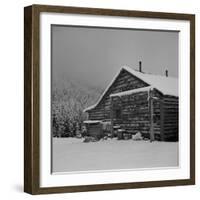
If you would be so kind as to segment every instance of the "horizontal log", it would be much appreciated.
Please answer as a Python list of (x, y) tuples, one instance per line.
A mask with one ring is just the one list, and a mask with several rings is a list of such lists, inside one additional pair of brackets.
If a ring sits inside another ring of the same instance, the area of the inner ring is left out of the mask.
[(169, 104), (177, 106), (179, 105), (179, 102), (177, 101), (164, 101), (163, 105), (164, 104), (165, 105), (169, 105)]
[(88, 116), (91, 117), (91, 118), (95, 116), (104, 116), (104, 113), (98, 114), (94, 113)]
[(176, 112), (171, 112), (173, 111), (169, 112), (170, 111), (166, 112), (165, 110), (164, 115), (167, 117), (174, 117), (172, 116), (177, 117), (178, 117), (178, 114), (180, 113)]
[(178, 127), (178, 123), (166, 123), (165, 122), (164, 127), (168, 128), (169, 127), (170, 128), (171, 127), (175, 128), (173, 127)]
[(164, 102), (179, 102), (179, 99), (169, 98), (164, 98), (164, 100), (163, 98)]
[(178, 131), (168, 131), (164, 130), (164, 134), (167, 135), (177, 135), (178, 133)]
[(164, 98), (165, 99), (173, 99), (178, 100), (180, 98), (173, 96), (169, 95), (165, 95)]
[(179, 106), (177, 105), (168, 104), (164, 104), (163, 107), (164, 108), (168, 108), (179, 109)]
[(166, 117), (164, 123), (167, 124), (178, 124), (179, 121), (178, 120), (174, 120), (170, 118), (168, 120)]
[(171, 130), (178, 129), (178, 124), (173, 125), (172, 123), (171, 126), (167, 125), (167, 127), (165, 124), (164, 129), (167, 130)]
[(178, 135), (178, 131), (172, 131), (174, 132), (170, 131), (164, 131), (164, 134), (169, 136), (172, 135)]

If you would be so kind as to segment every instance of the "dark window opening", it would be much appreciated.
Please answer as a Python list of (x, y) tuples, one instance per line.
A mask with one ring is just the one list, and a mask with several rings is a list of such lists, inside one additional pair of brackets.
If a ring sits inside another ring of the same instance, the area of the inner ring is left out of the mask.
[(154, 114), (153, 118), (153, 122), (156, 123), (160, 123), (160, 114)]
[(117, 119), (121, 119), (121, 114), (122, 116), (121, 111), (121, 109), (116, 109), (115, 112), (115, 118)]

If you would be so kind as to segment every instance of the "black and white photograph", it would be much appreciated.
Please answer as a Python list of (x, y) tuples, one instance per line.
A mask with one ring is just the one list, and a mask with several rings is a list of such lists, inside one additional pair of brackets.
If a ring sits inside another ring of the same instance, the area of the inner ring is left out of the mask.
[(52, 148), (51, 153), (52, 173), (61, 173), (68, 172), (75, 173), (82, 172), (136, 170), (171, 168), (179, 167), (179, 94), (178, 89), (179, 71), (178, 67), (179, 55), (179, 31), (134, 29), (82, 26), (51, 25), (51, 98), (51, 142)]
[(195, 185), (195, 180), (195, 20), (195, 14), (181, 13), (161, 12), (134, 10), (124, 10), (100, 8), (42, 5), (32, 5), (25, 8), (24, 27), (24, 79), (24, 112), (24, 191), (31, 194), (63, 193), (141, 188), (186, 185)]

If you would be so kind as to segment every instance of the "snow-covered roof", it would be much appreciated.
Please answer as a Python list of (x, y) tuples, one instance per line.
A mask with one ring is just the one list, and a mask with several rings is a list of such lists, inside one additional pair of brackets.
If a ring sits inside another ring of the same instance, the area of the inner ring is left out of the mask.
[[(158, 75), (156, 75), (145, 73), (140, 72), (133, 69), (127, 66), (123, 66), (115, 76), (103, 93), (100, 97), (96, 104), (93, 105), (85, 109), (84, 112), (86, 112), (96, 107), (100, 102), (108, 90), (114, 82), (123, 69), (124, 70), (125, 70), (134, 76), (138, 78), (146, 83), (150, 86), (157, 89), (158, 90), (164, 95), (169, 95), (178, 97), (178, 79), (173, 77), (169, 77)], [(113, 95), (115, 94), (110, 94)]]
[(169, 77), (158, 75), (156, 75), (144, 73), (139, 72), (129, 67), (125, 66), (123, 67), (121, 67), (130, 73), (137, 77), (151, 86), (155, 88), (161, 92), (165, 95), (170, 95), (179, 97), (178, 96), (178, 79), (174, 77)]

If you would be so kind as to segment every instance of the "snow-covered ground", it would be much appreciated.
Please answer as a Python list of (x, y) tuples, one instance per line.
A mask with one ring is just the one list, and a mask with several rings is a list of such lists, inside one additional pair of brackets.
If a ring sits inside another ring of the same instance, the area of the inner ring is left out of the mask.
[(83, 143), (83, 139), (69, 138), (53, 138), (53, 172), (64, 172), (77, 171), (110, 170), (124, 169), (145, 168), (170, 167), (174, 167), (178, 166), (178, 142), (154, 142), (144, 141), (122, 140), (111, 139), (103, 141), (93, 142), (87, 143)]

